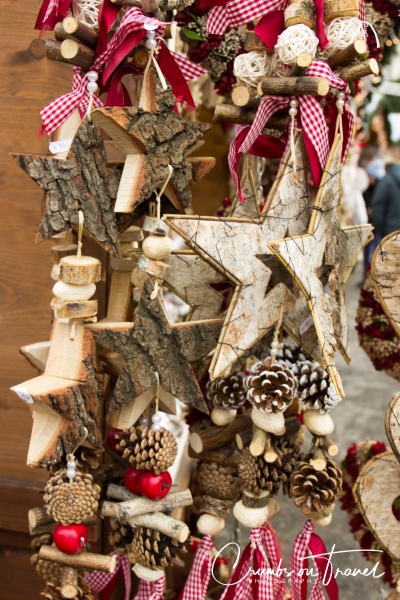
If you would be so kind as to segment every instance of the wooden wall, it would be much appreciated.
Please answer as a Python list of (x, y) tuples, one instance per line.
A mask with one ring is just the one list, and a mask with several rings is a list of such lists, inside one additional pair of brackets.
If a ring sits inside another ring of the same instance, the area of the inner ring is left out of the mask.
[[(35, 246), (34, 240), (39, 221), (42, 192), (14, 163), (8, 156), (9, 151), (46, 154), (47, 134), (40, 140), (37, 133), (41, 126), (39, 110), (52, 99), (71, 90), (72, 70), (70, 66), (48, 61), (44, 56), (44, 41), (33, 28), (37, 13), (41, 3), (35, 0), (1, 0), (0, 73), (0, 95), (2, 109), (0, 113), (0, 183), (1, 205), (0, 234), (0, 373), (0, 575), (2, 600), (31, 600), (39, 597), (43, 584), (28, 561), (30, 556), (27, 512), (29, 508), (42, 504), (43, 483), (46, 479), (46, 471), (29, 469), (25, 464), (31, 429), (31, 419), (28, 407), (8, 389), (34, 376), (36, 372), (18, 352), (20, 346), (48, 339), (51, 316), (50, 308), (52, 281), (50, 277), (50, 241)], [(207, 134), (207, 148), (210, 155), (217, 153), (222, 170), (217, 169), (198, 185), (195, 194), (195, 211), (211, 215), (226, 194), (226, 140), (220, 128), (216, 128)]]

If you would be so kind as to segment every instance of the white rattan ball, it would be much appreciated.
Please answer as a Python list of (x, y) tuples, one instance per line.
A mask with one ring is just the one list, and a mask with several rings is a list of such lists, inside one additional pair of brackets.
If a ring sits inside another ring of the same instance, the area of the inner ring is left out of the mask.
[(258, 84), (263, 78), (271, 75), (272, 69), (270, 56), (265, 52), (258, 52), (255, 51), (237, 56), (234, 62), (234, 73), (237, 79), (250, 86), (257, 87)]
[(338, 51), (344, 49), (359, 39), (365, 40), (365, 27), (358, 17), (354, 17), (352, 18), (336, 18), (325, 28), (325, 32), (329, 41), (324, 50), (324, 54), (329, 57), (336, 53)]
[(103, 0), (73, 0), (73, 7), (72, 11), (74, 16), (78, 21), (83, 23), (91, 28), (98, 28), (98, 17), (99, 11)]
[(285, 64), (294, 65), (298, 56), (303, 53), (308, 53), (315, 57), (316, 52), (319, 42), (314, 32), (308, 27), (302, 24), (290, 26), (281, 33), (274, 48), (278, 53), (280, 60)]

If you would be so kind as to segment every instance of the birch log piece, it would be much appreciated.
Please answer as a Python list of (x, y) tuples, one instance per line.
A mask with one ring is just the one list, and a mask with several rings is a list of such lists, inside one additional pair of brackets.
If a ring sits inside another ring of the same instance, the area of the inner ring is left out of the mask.
[(297, 77), (305, 75), (308, 68), (311, 64), (313, 59), (312, 54), (305, 52), (299, 55), (296, 60), (296, 63), (293, 68), (290, 74), (291, 77)]
[[(228, 104), (220, 104), (215, 107), (214, 117), (213, 118), (216, 123), (232, 123), (244, 125), (251, 125), (255, 118), (257, 110), (243, 108)], [(283, 132), (286, 128), (288, 123), (288, 118), (287, 114), (276, 113), (266, 122), (265, 127), (271, 129), (275, 129)]]
[(89, 70), (94, 61), (95, 53), (92, 49), (87, 46), (72, 39), (65, 39), (61, 44), (60, 48), (61, 56), (69, 62), (86, 70)]
[(154, 501), (141, 496), (134, 499), (118, 503), (104, 501), (101, 513), (102, 517), (111, 517), (116, 518), (121, 521), (128, 521), (134, 517), (154, 512), (164, 511), (171, 512), (176, 508), (185, 506), (189, 506), (193, 503), (193, 499), (189, 489), (178, 492), (170, 492), (164, 499)]
[(151, 299), (154, 286), (148, 278), (144, 284), (140, 302), (135, 317), (135, 323), (114, 323), (104, 322), (87, 325), (92, 332), (97, 343), (120, 354), (125, 360), (109, 404), (109, 415), (118, 410), (157, 383), (156, 373), (158, 373), (159, 383), (162, 388), (186, 404), (192, 405), (204, 412), (208, 412), (201, 390), (187, 358), (198, 359), (207, 355), (215, 346), (222, 324), (221, 320), (204, 321), (172, 324), (168, 322), (162, 305), (158, 297)]
[(347, 66), (339, 67), (337, 70), (339, 77), (345, 81), (350, 82), (357, 80), (369, 75), (373, 75), (378, 76), (380, 71), (378, 63), (375, 59), (371, 58), (364, 61), (357, 62), (353, 64)]
[(386, 412), (385, 421), (385, 428), (388, 439), (392, 449), (392, 450), (400, 463), (400, 393), (396, 393), (393, 397), (390, 403)]
[(251, 419), (250, 415), (246, 414), (237, 417), (234, 421), (224, 427), (220, 427), (208, 424), (204, 427), (200, 423), (196, 428), (196, 424), (192, 429), (189, 440), (190, 447), (198, 454), (212, 450), (216, 450), (234, 442), (236, 434), (245, 431), (251, 427)]
[(62, 22), (62, 26), (64, 30), (67, 34), (72, 36), (90, 48), (95, 49), (97, 45), (98, 35), (97, 29), (89, 27), (84, 23), (73, 17), (66, 17)]
[(247, 85), (243, 83), (238, 83), (233, 86), (231, 94), (231, 98), (234, 104), (239, 107), (243, 107), (254, 108), (258, 106), (260, 102), (260, 99), (255, 88)]
[(320, 77), (301, 76), (297, 77), (289, 77), (275, 78), (271, 77), (265, 78), (258, 84), (257, 91), (258, 96), (273, 95), (310, 95), (323, 97), (327, 95), (329, 91), (329, 81), (324, 77)]
[(379, 244), (374, 253), (371, 263), (371, 269), (372, 279), (382, 307), (390, 321), (397, 334), (400, 335), (400, 286), (399, 279), (400, 257), (400, 232), (398, 231), (387, 235)]
[[(288, 312), (295, 300), (291, 291), (292, 279), (286, 276), (268, 248), (268, 241), (276, 239), (281, 235), (298, 235), (305, 232), (309, 218), (308, 209), (309, 201), (305, 157), (301, 133), (296, 131), (295, 140), (296, 164), (296, 178), (293, 177), (293, 159), (289, 148), (283, 160), (275, 182), (266, 201), (263, 214), (254, 219), (204, 217), (166, 216), (166, 222), (175, 231), (201, 256), (236, 286), (225, 320), (218, 344), (211, 363), (210, 374), (212, 379), (228, 375), (235, 363), (272, 329), (278, 321), (282, 304)], [(284, 277), (289, 287), (274, 272), (275, 266)]]
[(369, 529), (384, 550), (397, 562), (400, 558), (400, 523), (393, 513), (393, 502), (399, 497), (400, 483), (400, 467), (396, 456), (390, 452), (385, 452), (374, 457), (364, 466), (353, 488), (353, 494), (359, 509)]
[(36, 239), (37, 243), (49, 238), (78, 224), (78, 211), (82, 210), (85, 221), (85, 226), (97, 242), (113, 256), (120, 257), (117, 223), (113, 208), (117, 194), (120, 177), (119, 171), (107, 168), (103, 142), (98, 127), (86, 117), (81, 123), (65, 159), (33, 155), (11, 154), (18, 164), (46, 193), (42, 209), (43, 213), (42, 219)]
[(358, 59), (363, 55), (367, 53), (367, 46), (364, 40), (359, 39), (354, 42), (342, 50), (340, 50), (328, 58), (327, 57), (327, 62), (332, 69), (346, 66), (352, 63)]
[(68, 567), (76, 567), (86, 569), (91, 569), (103, 571), (109, 573), (114, 573), (116, 565), (116, 555), (104, 555), (86, 552), (82, 552), (78, 554), (72, 555), (66, 554), (60, 551), (56, 547), (44, 545), (40, 548), (39, 555), (40, 558), (58, 563)]
[[(340, 282), (345, 282), (350, 273), (363, 246), (369, 239), (371, 232), (371, 226), (356, 226), (344, 228), (339, 228), (339, 216), (341, 189), (341, 170), (342, 144), (340, 135), (337, 135), (328, 158), (310, 221), (308, 233), (301, 236), (270, 242), (269, 247), (282, 262), (294, 278), (308, 301), (324, 362), (338, 394), (343, 397), (344, 392), (339, 374), (335, 366), (335, 353), (338, 343), (332, 318), (332, 300), (324, 294), (323, 283), (317, 275), (317, 270), (326, 265), (337, 266)], [(344, 353), (348, 347), (347, 332), (347, 317), (345, 322), (336, 333), (339, 338), (339, 346)], [(339, 288), (340, 310), (344, 305), (344, 283)], [(345, 313), (341, 311), (342, 318)]]
[[(115, 207), (116, 212), (128, 213), (133, 211), (159, 188), (163, 186), (169, 175), (168, 164), (172, 166), (173, 172), (167, 189), (165, 193), (175, 207), (180, 210), (191, 204), (191, 194), (188, 188), (189, 182), (194, 179), (192, 166), (187, 158), (187, 153), (200, 139), (210, 126), (204, 123), (187, 122), (174, 112), (175, 98), (170, 88), (164, 92), (153, 69), (150, 69), (144, 84), (151, 95), (149, 101), (146, 100), (145, 109), (123, 107), (105, 108), (97, 109), (90, 114), (93, 119), (127, 154)], [(140, 107), (143, 107), (143, 90), (142, 92)], [(209, 159), (214, 164), (215, 159)]]

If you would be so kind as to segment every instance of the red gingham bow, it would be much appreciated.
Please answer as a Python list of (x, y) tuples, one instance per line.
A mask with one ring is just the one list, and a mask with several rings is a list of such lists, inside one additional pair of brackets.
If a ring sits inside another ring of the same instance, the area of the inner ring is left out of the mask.
[[(310, 160), (315, 184), (318, 185), (329, 151), (329, 134), (323, 109), (319, 101), (313, 95), (297, 96), (299, 103), (300, 123), (298, 117), (296, 118), (298, 126), (302, 128), (305, 141), (309, 155), (315, 153), (316, 161)], [(249, 152), (268, 120), (274, 113), (287, 107), (294, 96), (278, 96), (267, 96), (261, 100), (256, 116), (244, 140), (238, 149), (236, 139), (232, 142), (229, 154), (229, 161), (232, 177), (239, 191), (240, 189), (238, 173), (236, 168), (237, 162), (237, 153)], [(346, 127), (344, 127), (345, 137), (343, 141), (343, 160), (346, 159), (351, 140), (354, 127), (354, 117), (348, 102), (350, 91), (348, 84), (334, 74), (328, 64), (320, 60), (314, 60), (307, 72), (307, 76), (320, 77), (326, 77), (331, 88), (345, 93), (346, 97), (343, 117)]]
[(160, 579), (153, 583), (141, 579), (139, 583), (139, 587), (137, 593), (132, 600), (163, 600), (163, 592), (165, 580), (165, 574)]
[[(114, 587), (117, 582), (119, 571), (121, 571), (123, 576), (125, 589), (125, 600), (129, 600), (131, 588), (131, 577), (130, 573), (131, 567), (128, 559), (126, 555), (119, 555), (117, 551), (110, 553), (117, 556), (116, 567), (114, 573), (106, 573), (99, 571), (95, 571), (85, 574), (85, 581), (91, 588), (94, 592), (102, 592), (114, 579), (115, 581)], [(110, 597), (113, 590), (114, 588), (110, 591)]]
[(207, 535), (202, 538), (201, 544), (197, 551), (187, 580), (180, 600), (204, 600), (206, 596), (208, 586), (211, 574), (212, 561), (210, 551), (210, 549), (213, 545), (212, 537)]
[(219, 6), (212, 8), (207, 19), (207, 29), (211, 34), (223, 35), (227, 29), (233, 28), (237, 28), (242, 25), (260, 17), (273, 10), (282, 9), (286, 6), (289, 0), (268, 0), (268, 3), (264, 0), (254, 0), (250, 2), (245, 2), (242, 0), (227, 0), (225, 7)]
[[(315, 525), (311, 520), (307, 520), (302, 530), (298, 535), (295, 540), (290, 561), (291, 581), (291, 590), (293, 600), (324, 600), (325, 598), (321, 585), (324, 578), (327, 565), (329, 569), (332, 569), (332, 565), (328, 564), (326, 557), (311, 558), (317, 575), (314, 582), (309, 596), (307, 596), (307, 581), (308, 557), (321, 555), (326, 553), (326, 549), (324, 544), (320, 538), (315, 533)], [(330, 600), (338, 600), (339, 596), (336, 580), (332, 577), (328, 577), (325, 589)], [(332, 571), (329, 572), (333, 575)]]

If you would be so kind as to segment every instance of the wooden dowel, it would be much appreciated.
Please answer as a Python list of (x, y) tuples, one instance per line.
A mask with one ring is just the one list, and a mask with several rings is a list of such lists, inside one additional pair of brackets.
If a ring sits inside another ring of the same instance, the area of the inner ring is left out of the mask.
[(246, 107), (253, 108), (259, 105), (260, 99), (257, 94), (257, 89), (242, 83), (239, 83), (233, 86), (231, 94), (231, 98), (234, 104), (239, 107)]
[(97, 45), (98, 35), (97, 31), (94, 29), (89, 27), (77, 19), (73, 17), (66, 17), (62, 23), (63, 28), (66, 33), (72, 36), (81, 42), (85, 45), (91, 48), (95, 49)]
[[(33, 508), (28, 511), (28, 519), (29, 529), (30, 535), (34, 536), (41, 535), (46, 533), (50, 533), (53, 531), (57, 524), (51, 516), (47, 514), (46, 506)], [(86, 526), (97, 525), (97, 519), (95, 516), (83, 522)]]
[[(216, 106), (214, 114), (214, 121), (217, 123), (232, 123), (245, 125), (253, 123), (256, 115), (256, 110), (236, 106), (228, 104), (221, 104)], [(288, 122), (288, 114), (276, 113), (266, 122), (265, 127), (272, 129), (282, 130), (282, 131), (286, 129)]]
[(199, 460), (210, 462), (215, 462), (216, 464), (234, 467), (237, 467), (241, 459), (241, 454), (239, 450), (233, 446), (229, 446), (212, 451), (213, 450), (200, 453), (195, 453), (189, 445), (188, 452), (189, 457)]
[(326, 96), (329, 91), (329, 83), (327, 78), (323, 77), (322, 78), (305, 76), (301, 77), (264, 78), (258, 85), (257, 92), (259, 96), (270, 95), (303, 95)]
[(348, 66), (338, 68), (337, 71), (340, 77), (345, 81), (350, 82), (372, 74), (377, 75), (379, 74), (379, 66), (376, 60), (372, 58), (367, 60), (358, 62)]
[[(94, 53), (90, 48), (86, 47), (93, 57), (89, 60), (88, 58), (84, 59), (80, 57), (75, 56), (71, 58), (63, 55), (61, 51), (62, 44), (67, 44), (67, 49), (69, 48), (68, 44), (71, 45), (71, 43), (74, 50), (76, 46), (80, 46), (77, 42), (72, 39), (65, 39), (63, 42), (51, 39), (47, 39), (45, 48), (46, 56), (48, 59), (66, 63), (71, 64), (76, 66), (80, 66), (85, 69), (89, 69), (93, 62)], [(67, 52), (64, 50), (65, 54)]]
[(104, 555), (86, 552), (73, 555), (65, 554), (63, 553), (53, 546), (44, 545), (40, 548), (39, 555), (40, 558), (58, 563), (70, 567), (80, 567), (84, 569), (93, 569), (111, 573), (115, 572), (116, 562), (116, 556)]
[(254, 456), (261, 456), (263, 453), (266, 445), (266, 441), (267, 435), (265, 431), (254, 425), (253, 430), (252, 440), (249, 447), (250, 454)]
[(327, 436), (323, 436), (318, 439), (318, 446), (324, 450), (328, 453), (328, 455), (333, 457), (337, 455), (339, 451), (339, 449), (336, 443), (328, 437)]
[(327, 60), (328, 65), (333, 69), (342, 66), (346, 66), (350, 64), (359, 58), (363, 55), (367, 53), (367, 46), (364, 40), (359, 39), (345, 48), (339, 51), (335, 54), (329, 57)]
[(136, 516), (153, 512), (163, 511), (172, 512), (175, 508), (192, 505), (193, 501), (191, 493), (189, 489), (182, 491), (169, 493), (163, 500), (153, 501), (143, 497), (139, 497), (125, 502), (117, 503), (105, 501), (102, 508), (102, 517), (115, 517), (122, 521), (126, 521)]
[(60, 49), (61, 55), (64, 59), (69, 61), (73, 64), (81, 67), (86, 70), (90, 68), (94, 62), (95, 54), (93, 50), (87, 46), (77, 42), (71, 39), (65, 39), (61, 44)]
[(278, 457), (277, 453), (273, 450), (271, 442), (271, 439), (269, 435), (266, 435), (266, 437), (264, 459), (266, 462), (271, 464), (275, 462), (278, 458)]
[(313, 456), (310, 460), (310, 465), (317, 471), (321, 471), (325, 470), (327, 463), (326, 456), (324, 450), (318, 447), (315, 447), (313, 451)]
[(235, 439), (236, 444), (239, 450), (242, 450), (250, 445), (251, 441), (252, 441), (253, 433), (251, 429), (246, 430), (246, 431), (236, 434)]
[(209, 427), (205, 429), (200, 429), (191, 433), (189, 441), (190, 445), (195, 452), (199, 453), (210, 450), (214, 450), (230, 444), (235, 440), (236, 433), (244, 431), (252, 425), (251, 416), (246, 414), (237, 417), (233, 422), (226, 426), (222, 427)]
[(60, 589), (62, 597), (68, 599), (73, 599), (77, 597), (79, 592), (78, 579), (78, 573), (76, 569), (72, 567), (64, 567), (62, 571), (60, 586)]
[(54, 36), (57, 41), (63, 41), (66, 39), (72, 39), (76, 40), (77, 39), (73, 36), (68, 34), (65, 30), (61, 21), (55, 25), (54, 30)]
[(305, 52), (299, 55), (296, 60), (296, 64), (290, 74), (291, 77), (296, 77), (304, 75), (307, 70), (311, 64), (313, 58), (311, 54)]

